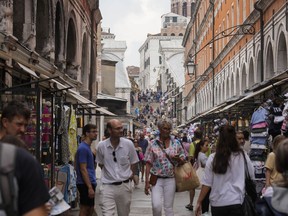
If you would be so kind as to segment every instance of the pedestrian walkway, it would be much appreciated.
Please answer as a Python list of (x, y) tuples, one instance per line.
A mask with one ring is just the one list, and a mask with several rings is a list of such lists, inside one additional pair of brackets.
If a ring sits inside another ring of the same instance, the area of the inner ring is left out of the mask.
[[(138, 216), (143, 215), (152, 216), (152, 214), (151, 195), (148, 195), (148, 196), (144, 194), (144, 189), (145, 185), (144, 183), (140, 183), (138, 187), (140, 188), (135, 188), (133, 192), (131, 208), (130, 216)], [(183, 192), (179, 193), (176, 193), (174, 203), (174, 210), (175, 216), (190, 216), (194, 215), (194, 212), (190, 211), (185, 208), (185, 206), (189, 201), (189, 193), (187, 192)], [(196, 190), (195, 201), (197, 200), (199, 194), (199, 190)], [(164, 211), (163, 209), (162, 215), (164, 215)]]
[[(145, 183), (144, 182), (140, 182), (138, 186), (134, 189), (132, 197), (131, 209), (130, 214), (129, 216), (152, 216), (152, 214), (151, 195), (145, 195), (144, 192)], [(194, 216), (194, 212), (190, 211), (185, 208), (185, 206), (189, 201), (189, 192), (183, 192), (179, 193), (176, 193), (174, 203), (174, 210), (175, 216)], [(97, 214), (98, 216), (102, 216), (100, 207), (99, 206), (99, 183), (96, 189), (96, 208)], [(79, 210), (74, 209), (64, 216), (78, 216), (79, 214)], [(96, 172), (96, 176), (99, 182), (99, 180), (101, 175), (101, 171), (99, 167), (97, 167)], [(197, 189), (196, 192), (194, 200), (194, 207), (196, 204), (196, 202), (198, 198), (200, 190)], [(164, 215), (164, 211), (163, 209), (162, 215)]]

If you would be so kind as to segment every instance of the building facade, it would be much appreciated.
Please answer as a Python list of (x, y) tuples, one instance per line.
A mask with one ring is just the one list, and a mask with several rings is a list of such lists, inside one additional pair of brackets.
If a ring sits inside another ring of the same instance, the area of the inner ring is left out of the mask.
[[(167, 74), (167, 61), (171, 56), (167, 53), (171, 52), (175, 54), (179, 52), (183, 47), (179, 42), (183, 39), (188, 20), (186, 17), (173, 13), (166, 13), (161, 18), (162, 22), (161, 27), (161, 33), (153, 35), (148, 34), (147, 38), (143, 45), (139, 48), (140, 58), (140, 63), (139, 86), (141, 90), (151, 89), (155, 91), (160, 91), (164, 92), (167, 91), (167, 84), (163, 85), (163, 82), (166, 82), (165, 74)], [(179, 71), (183, 68), (183, 64), (178, 66)], [(180, 71), (178, 74), (183, 75)], [(177, 63), (181, 64), (181, 60)], [(160, 83), (160, 77), (162, 81)]]
[[(19, 100), (27, 103), (32, 110), (31, 123), (27, 128), (27, 132), (25, 136), (25, 141), (29, 149), (43, 165), (47, 173), (47, 187), (53, 186), (55, 180), (54, 173), (55, 161), (66, 164), (73, 159), (77, 148), (77, 134), (81, 134), (83, 125), (89, 122), (96, 124), (96, 116), (104, 114), (111, 115), (106, 110), (96, 105), (99, 77), (98, 73), (101, 67), (100, 54), (101, 37), (99, 37), (100, 23), (102, 17), (99, 8), (99, 1), (85, 0), (24, 0), (1, 0), (0, 5), (0, 91), (1, 98), (0, 107), (0, 114), (2, 107), (12, 100)], [(73, 139), (69, 140), (69, 147), (63, 144), (62, 138), (68, 137), (69, 133), (73, 133)]]
[[(102, 67), (101, 71), (102, 75), (101, 89), (98, 95), (97, 104), (101, 106), (108, 107), (109, 111), (116, 114), (118, 119), (123, 122), (124, 130), (127, 131), (132, 130), (133, 126), (132, 115), (130, 115), (131, 111), (131, 102), (130, 104), (131, 96), (131, 84), (128, 75), (128, 73), (124, 65), (125, 63), (125, 52), (127, 48), (126, 41), (121, 41), (115, 40), (115, 35), (109, 32), (111, 30), (106, 28), (106, 30), (104, 29), (102, 33), (102, 50), (101, 55), (102, 63)], [(109, 119), (107, 116), (106, 119), (101, 125), (105, 125)], [(103, 135), (103, 130), (101, 130), (100, 134)]]
[(181, 15), (185, 17), (191, 17), (191, 14), (193, 14), (193, 10), (195, 3), (196, 0), (171, 0), (171, 12), (174, 13)]
[(287, 74), (285, 75), (287, 68), (287, 45), (288, 40), (287, 27), (287, 2), (283, 0), (242, 0), (244, 1), (235, 0), (230, 1), (222, 0), (217, 1), (205, 0), (201, 1), (196, 1), (195, 10), (189, 23), (184, 37), (183, 44), (185, 47), (185, 65), (192, 61), (196, 67), (195, 71), (192, 77), (186, 76), (186, 80), (192, 80), (191, 84), (185, 86), (185, 97), (187, 98), (184, 105), (188, 109), (181, 114), (184, 115), (187, 122), (192, 122), (198, 120), (196, 116), (203, 116), (212, 112), (223, 109), (227, 111), (229, 107), (225, 108), (228, 104), (232, 109), (234, 101), (238, 101), (242, 98), (251, 95), (255, 103), (245, 106), (242, 110), (238, 110), (238, 114), (243, 115), (249, 111), (244, 108), (253, 108), (266, 98), (276, 98), (276, 91), (279, 97), (285, 89), (285, 85), (274, 86), (272, 91), (265, 94), (255, 94), (256, 90), (263, 89), (271, 83), (287, 78)]

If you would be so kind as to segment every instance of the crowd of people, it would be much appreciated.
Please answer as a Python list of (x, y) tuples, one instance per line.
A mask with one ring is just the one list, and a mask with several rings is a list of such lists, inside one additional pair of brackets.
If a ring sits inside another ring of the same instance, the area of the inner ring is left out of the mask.
[[(165, 216), (171, 216), (176, 213), (173, 208), (176, 190), (174, 172), (174, 167), (183, 165), (186, 161), (190, 161), (196, 171), (201, 183), (199, 196), (194, 207), (195, 190), (189, 191), (188, 203), (185, 207), (196, 215), (229, 216), (243, 215), (243, 203), (246, 195), (245, 186), (245, 171), (249, 173), (250, 178), (254, 180), (254, 168), (249, 156), (249, 141), (245, 140), (246, 132), (238, 131), (227, 122), (219, 127), (217, 142), (212, 144), (209, 136), (204, 135), (200, 125), (195, 130), (192, 137), (184, 131), (180, 134), (173, 130), (173, 123), (167, 118), (162, 118), (157, 121), (157, 129), (155, 133), (147, 131), (129, 132), (124, 138), (122, 121), (115, 119), (109, 120), (106, 126), (106, 137), (96, 145), (96, 149), (92, 148), (92, 143), (96, 140), (98, 135), (97, 126), (93, 124), (88, 124), (83, 127), (83, 134), (75, 158), (75, 166), (77, 174), (77, 188), (79, 192), (80, 216), (89, 216), (95, 214), (95, 195), (96, 187), (99, 187), (99, 205), (103, 215), (113, 215), (117, 212), (118, 216), (129, 216), (131, 205), (133, 188), (144, 182), (144, 193), (151, 196), (152, 211), (154, 216), (161, 216), (163, 208)], [(4, 211), (18, 211), (17, 215), (34, 216), (48, 215), (50, 210), (48, 201), (50, 196), (44, 182), (40, 165), (25, 148), (25, 144), (18, 138), (23, 135), (30, 117), (29, 109), (23, 104), (13, 101), (3, 109), (1, 117), (0, 144), (1, 151), (7, 147), (2, 142), (14, 144), (16, 151), (15, 178), (19, 189), (16, 208), (9, 206), (5, 207)], [(272, 150), (269, 154), (265, 165), (266, 169), (266, 181), (262, 193), (263, 197), (253, 204), (258, 216), (275, 215), (287, 215), (288, 209), (288, 165), (287, 161), (288, 155), (288, 138), (282, 135), (276, 135), (273, 140)], [(95, 173), (96, 166), (101, 167), (101, 179), (97, 183)], [(1, 193), (3, 189), (1, 184)]]

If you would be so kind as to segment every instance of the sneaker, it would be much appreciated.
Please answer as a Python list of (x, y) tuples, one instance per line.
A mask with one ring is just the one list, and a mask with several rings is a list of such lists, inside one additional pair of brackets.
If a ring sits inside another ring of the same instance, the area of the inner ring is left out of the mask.
[(144, 182), (144, 179), (141, 179), (141, 182)]
[(203, 213), (202, 212), (202, 216), (209, 216), (211, 215), (207, 212)]
[(185, 206), (188, 210), (193, 211), (193, 205), (191, 204), (189, 204)]

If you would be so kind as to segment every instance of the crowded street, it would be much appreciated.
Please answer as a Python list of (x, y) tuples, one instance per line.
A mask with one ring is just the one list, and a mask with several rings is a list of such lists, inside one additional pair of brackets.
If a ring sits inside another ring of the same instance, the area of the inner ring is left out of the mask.
[(191, 216), (288, 216), (288, 0), (72, 0), (0, 0), (0, 216)]

